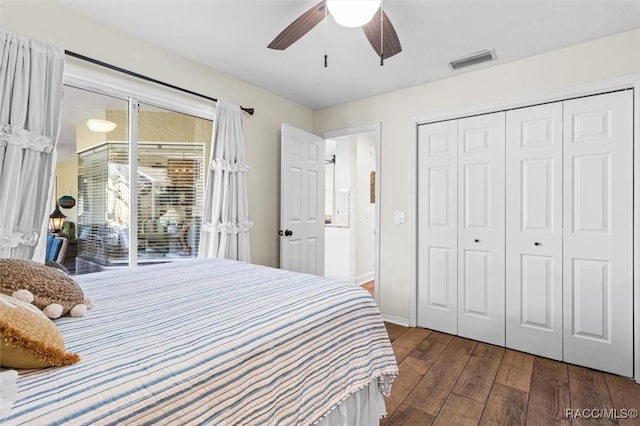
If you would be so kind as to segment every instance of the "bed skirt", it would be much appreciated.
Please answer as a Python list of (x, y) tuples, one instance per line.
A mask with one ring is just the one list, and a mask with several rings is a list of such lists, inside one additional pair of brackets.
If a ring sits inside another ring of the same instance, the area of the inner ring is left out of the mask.
[(316, 423), (317, 426), (378, 426), (382, 417), (386, 415), (386, 411), (384, 398), (379, 388), (377, 379), (372, 381), (369, 385), (351, 395)]

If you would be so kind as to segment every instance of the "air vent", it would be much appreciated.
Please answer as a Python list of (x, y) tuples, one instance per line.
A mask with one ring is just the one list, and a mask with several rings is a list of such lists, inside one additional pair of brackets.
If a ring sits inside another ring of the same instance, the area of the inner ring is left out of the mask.
[(477, 52), (459, 59), (454, 60), (449, 63), (450, 67), (454, 70), (478, 64), (484, 62), (490, 61), (496, 59), (495, 50), (482, 50), (484, 51)]

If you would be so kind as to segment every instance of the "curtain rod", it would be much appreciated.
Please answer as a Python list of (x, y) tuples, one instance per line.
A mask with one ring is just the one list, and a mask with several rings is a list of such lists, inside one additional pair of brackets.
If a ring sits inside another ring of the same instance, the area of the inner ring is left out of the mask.
[[(65, 54), (72, 57), (88, 62), (113, 70), (147, 81), (167, 87), (179, 91), (215, 102), (219, 102), (217, 99), (186, 89), (161, 81), (108, 63), (73, 52), (74, 51), (65, 50)], [(250, 115), (254, 115), (254, 108), (247, 108), (240, 106), (241, 110), (244, 111)]]

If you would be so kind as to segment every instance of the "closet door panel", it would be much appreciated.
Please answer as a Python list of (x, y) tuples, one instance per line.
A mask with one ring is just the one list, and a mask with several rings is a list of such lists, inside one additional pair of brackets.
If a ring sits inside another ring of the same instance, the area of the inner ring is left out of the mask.
[(630, 90), (572, 100), (564, 102), (564, 361), (627, 376), (633, 375), (633, 295), (632, 290), (633, 220), (633, 140), (633, 95)]
[(459, 182), (458, 211), (458, 335), (499, 345), (505, 345), (505, 326), (504, 295), (505, 275), (504, 222), (505, 218), (504, 189), (505, 182), (504, 169), (505, 130), (504, 113), (496, 113), (458, 120), (458, 164)]
[(562, 358), (562, 102), (548, 104), (508, 111), (506, 115), (506, 269), (506, 346), (515, 349), (559, 360)]
[(454, 120), (445, 122), (419, 126), (418, 131), (418, 250), (418, 312), (417, 325), (453, 334), (457, 334), (457, 170), (457, 122)]
[[(520, 258), (521, 279), (520, 288), (521, 292), (520, 301), (521, 310), (520, 321), (520, 325), (551, 332), (554, 328), (561, 329), (554, 316), (554, 307), (558, 310), (553, 300), (554, 292), (554, 285), (557, 281), (553, 280), (554, 264), (552, 256), (529, 255), (522, 254)], [(561, 349), (561, 342), (556, 342), (560, 344), (553, 349)], [(512, 348), (508, 340), (506, 344)], [(544, 339), (547, 336), (539, 336)], [(561, 358), (556, 355), (554, 358)]]
[(490, 184), (491, 163), (486, 162), (463, 165), (464, 186), (463, 187), (464, 225), (464, 229), (490, 230), (490, 213), (489, 209), (491, 202), (490, 197), (491, 193)]
[(485, 319), (490, 320), (491, 313), (489, 308), (490, 304), (489, 299), (491, 292), (490, 288), (491, 278), (490, 263), (491, 265), (490, 252), (477, 250), (464, 250), (463, 255), (463, 266), (465, 279), (463, 283), (463, 287), (464, 313), (477, 316), (481, 316)]

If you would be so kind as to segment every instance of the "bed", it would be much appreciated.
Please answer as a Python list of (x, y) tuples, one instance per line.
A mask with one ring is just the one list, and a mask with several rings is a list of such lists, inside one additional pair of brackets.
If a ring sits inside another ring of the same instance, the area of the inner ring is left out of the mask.
[(20, 371), (18, 397), (9, 416), (1, 420), (2, 424), (55, 425), (188, 424), (235, 425), (377, 424), (384, 411), (383, 394), (387, 396), (398, 369), (385, 327), (374, 301), (366, 291), (357, 286), (318, 277), (222, 259), (186, 261), (78, 276), (77, 280), (86, 294), (94, 299), (94, 308), (81, 318), (60, 318), (56, 323), (69, 350), (81, 355), (80, 363), (65, 367)]

